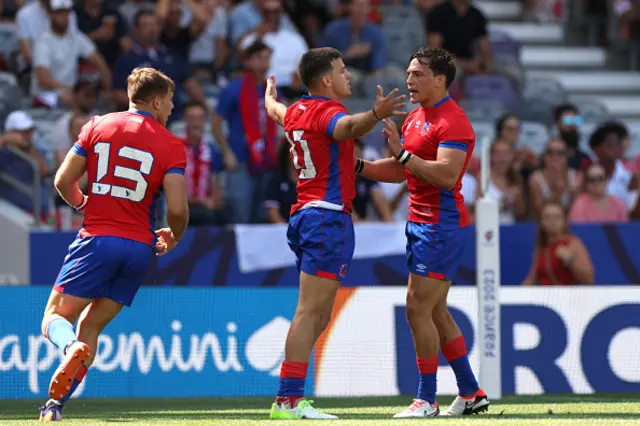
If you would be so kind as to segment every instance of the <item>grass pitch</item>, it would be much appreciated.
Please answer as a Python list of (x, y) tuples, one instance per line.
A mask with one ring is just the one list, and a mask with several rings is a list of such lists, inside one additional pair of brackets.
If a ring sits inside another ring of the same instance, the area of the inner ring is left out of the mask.
[[(433, 422), (441, 424), (488, 425), (496, 426), (509, 425), (640, 425), (640, 399), (638, 394), (617, 394), (613, 395), (554, 395), (523, 397), (519, 396), (509, 396), (492, 404), (488, 413), (468, 417), (396, 420), (391, 418), (393, 414), (402, 410), (411, 402), (412, 396), (384, 398), (320, 398), (315, 405), (319, 408), (342, 417), (337, 421), (329, 421), (335, 425), (368, 425), (372, 426), (393, 425), (415, 425), (419, 422)], [(122, 424), (127, 426), (150, 425), (272, 425), (297, 423), (293, 421), (271, 421), (267, 419), (272, 398), (217, 398), (179, 399), (82, 399), (72, 400), (65, 409), (63, 425), (80, 425), (85, 426)], [(0, 425), (33, 425), (37, 423), (38, 409), (42, 401), (26, 400), (2, 401), (0, 403)], [(438, 400), (443, 409), (451, 402), (452, 397), (443, 397)]]

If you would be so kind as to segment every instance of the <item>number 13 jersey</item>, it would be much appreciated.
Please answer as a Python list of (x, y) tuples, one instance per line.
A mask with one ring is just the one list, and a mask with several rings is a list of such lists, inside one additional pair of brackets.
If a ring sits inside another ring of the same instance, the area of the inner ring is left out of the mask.
[(156, 202), (161, 193), (164, 176), (168, 173), (176, 173), (183, 174), (186, 166), (186, 155), (183, 143), (169, 132), (164, 126), (149, 114), (141, 111), (130, 110), (95, 117), (83, 127), (77, 141), (71, 150), (76, 154), (87, 158), (88, 189), (88, 201), (81, 236), (111, 236), (129, 239), (151, 245), (154, 240), (154, 224)]
[(353, 140), (337, 141), (333, 139), (333, 132), (339, 119), (347, 115), (347, 110), (340, 102), (319, 96), (303, 96), (301, 100), (290, 106), (284, 118), (284, 130), (290, 145), (290, 153), (293, 163), (299, 174), (297, 185), (297, 202), (291, 207), (291, 215), (301, 209), (314, 207), (337, 211), (343, 211), (350, 214), (352, 210), (352, 202), (355, 195), (355, 165)]

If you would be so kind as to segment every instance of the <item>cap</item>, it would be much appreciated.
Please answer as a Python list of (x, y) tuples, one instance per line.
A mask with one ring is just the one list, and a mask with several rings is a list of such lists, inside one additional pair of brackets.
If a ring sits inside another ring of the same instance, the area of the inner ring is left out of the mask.
[(14, 131), (21, 131), (30, 130), (35, 128), (35, 123), (31, 116), (26, 112), (22, 110), (18, 110), (10, 113), (7, 118), (5, 122), (5, 132)]
[(61, 10), (68, 10), (72, 9), (73, 5), (73, 1), (71, 0), (50, 0), (50, 8), (52, 11)]

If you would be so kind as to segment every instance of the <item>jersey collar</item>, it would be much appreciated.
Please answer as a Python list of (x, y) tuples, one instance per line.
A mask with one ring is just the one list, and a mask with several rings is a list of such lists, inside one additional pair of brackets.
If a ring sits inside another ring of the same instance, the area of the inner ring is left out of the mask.
[(332, 100), (328, 98), (323, 96), (317, 96), (303, 95), (302, 98), (304, 100), (320, 100), (329, 101)]
[(451, 96), (448, 95), (441, 100), (434, 104), (433, 108), (437, 108), (447, 101), (451, 99)]
[(128, 112), (145, 116), (150, 118), (154, 118), (153, 115), (147, 112), (135, 109), (129, 109)]

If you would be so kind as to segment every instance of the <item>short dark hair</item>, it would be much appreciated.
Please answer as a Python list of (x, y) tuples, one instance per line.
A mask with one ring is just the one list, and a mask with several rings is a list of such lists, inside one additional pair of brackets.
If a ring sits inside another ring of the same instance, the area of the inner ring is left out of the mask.
[(271, 48), (261, 39), (257, 39), (252, 43), (243, 51), (243, 55), (245, 59), (253, 56), (266, 50), (271, 51)]
[(154, 97), (158, 96), (162, 97), (175, 90), (175, 85), (172, 79), (165, 74), (153, 68), (134, 68), (127, 80), (127, 93), (131, 102), (142, 102), (147, 103), (152, 101)]
[(495, 133), (499, 138), (502, 134), (503, 128), (507, 120), (511, 118), (515, 118), (519, 120), (518, 116), (517, 115), (513, 113), (507, 112), (500, 116), (496, 122)]
[(575, 105), (566, 103), (568, 104), (562, 104), (555, 107), (554, 112), (554, 120), (557, 122), (565, 113), (570, 112), (577, 114), (575, 115), (579, 114), (579, 110), (578, 109)]
[(185, 112), (191, 108), (200, 108), (207, 112), (208, 110), (207, 106), (202, 102), (200, 101), (194, 100), (190, 100), (184, 107), (184, 112)]
[(612, 134), (616, 135), (619, 143), (622, 144), (622, 139), (624, 138), (624, 134), (620, 130), (620, 123), (610, 122), (601, 125), (593, 132), (589, 139), (589, 145), (592, 150), (604, 143), (607, 137)]
[(136, 28), (139, 26), (139, 23), (142, 17), (147, 16), (156, 16), (154, 11), (150, 9), (140, 9), (135, 13), (133, 21), (133, 27)]
[(308, 88), (315, 85), (322, 77), (332, 71), (332, 62), (338, 59), (342, 59), (342, 54), (337, 49), (328, 47), (310, 49), (303, 55), (299, 63), (298, 69), (302, 83)]
[(456, 71), (455, 56), (446, 50), (440, 48), (428, 47), (422, 47), (412, 55), (409, 62), (415, 59), (423, 65), (429, 67), (435, 76), (444, 75), (445, 77), (445, 83), (447, 90), (456, 78)]

